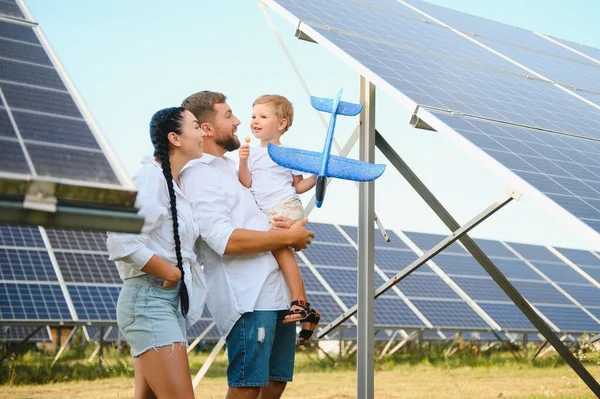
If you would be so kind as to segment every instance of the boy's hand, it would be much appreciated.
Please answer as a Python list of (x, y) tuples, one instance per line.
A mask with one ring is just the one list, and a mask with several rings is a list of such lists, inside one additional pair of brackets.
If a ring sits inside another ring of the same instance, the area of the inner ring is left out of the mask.
[(239, 150), (239, 156), (240, 162), (244, 162), (245, 163), (248, 161), (250, 148), (249, 147), (250, 138), (246, 136), (245, 140), (246, 144), (242, 145)]
[(284, 216), (278, 216), (273, 218), (274, 226), (273, 224), (273, 229), (289, 229), (294, 224), (294, 220)]

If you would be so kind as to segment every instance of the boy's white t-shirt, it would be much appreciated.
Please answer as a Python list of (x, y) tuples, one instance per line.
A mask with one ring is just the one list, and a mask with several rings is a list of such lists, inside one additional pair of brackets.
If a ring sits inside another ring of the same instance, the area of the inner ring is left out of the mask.
[(294, 175), (302, 175), (302, 172), (289, 169), (281, 166), (277, 164), (269, 157), (267, 148), (259, 147), (251, 147), (248, 164), (252, 179), (252, 183), (250, 189), (260, 209), (265, 211), (282, 202), (291, 198), (299, 198), (292, 184)]

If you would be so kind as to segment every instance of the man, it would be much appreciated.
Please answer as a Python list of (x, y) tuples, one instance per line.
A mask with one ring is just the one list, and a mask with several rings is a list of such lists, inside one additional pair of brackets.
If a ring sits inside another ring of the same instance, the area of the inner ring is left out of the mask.
[(227, 374), (229, 389), (227, 398), (279, 398), (293, 375), (295, 348), (295, 324), (282, 324), (283, 313), (289, 306), (289, 292), (280, 269), (270, 251), (290, 246), (298, 250), (306, 248), (315, 235), (304, 227), (306, 220), (292, 224), (289, 219), (280, 218), (276, 226), (288, 228), (270, 231), (267, 217), (260, 211), (250, 191), (239, 183), (234, 161), (223, 155), (239, 148), (240, 142), (235, 133), (240, 122), (235, 116), (222, 93), (204, 91), (190, 95), (181, 105), (194, 114), (205, 133), (203, 157), (188, 164), (180, 174), (180, 184), (186, 198), (191, 201), (195, 220), (200, 229), (200, 238), (195, 247), (203, 262), (208, 288), (207, 305), (222, 335), (226, 339), (229, 361)]

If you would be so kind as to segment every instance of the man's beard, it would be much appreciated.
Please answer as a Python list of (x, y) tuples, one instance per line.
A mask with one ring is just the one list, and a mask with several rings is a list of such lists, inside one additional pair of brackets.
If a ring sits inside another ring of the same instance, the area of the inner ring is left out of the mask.
[(231, 152), (237, 150), (240, 146), (240, 142), (239, 140), (236, 136), (232, 135), (231, 136), (221, 139), (215, 140), (216, 144), (217, 144), (225, 149), (226, 151)]

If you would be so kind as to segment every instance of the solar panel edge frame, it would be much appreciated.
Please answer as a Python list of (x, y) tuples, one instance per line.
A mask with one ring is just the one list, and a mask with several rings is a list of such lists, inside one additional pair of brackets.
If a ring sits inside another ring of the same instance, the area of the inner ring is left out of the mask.
[(260, 0), (260, 2), (268, 6), (312, 38), (320, 45), (326, 49), (357, 72), (375, 84), (380, 89), (397, 101), (405, 108), (423, 120), (440, 133), (444, 134), (457, 143), (468, 153), (477, 155), (479, 159), (485, 162), (491, 170), (495, 172), (506, 181), (515, 183), (515, 187), (522, 193), (529, 192), (539, 202), (547, 208), (549, 212), (558, 212), (558, 219), (584, 237), (593, 248), (600, 248), (600, 234), (595, 231), (580, 220), (501, 164), (436, 117), (429, 110), (425, 109), (390, 84), (332, 43), (307, 24), (303, 22), (273, 0)]

